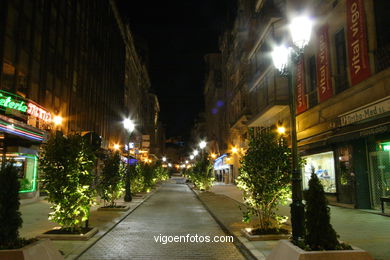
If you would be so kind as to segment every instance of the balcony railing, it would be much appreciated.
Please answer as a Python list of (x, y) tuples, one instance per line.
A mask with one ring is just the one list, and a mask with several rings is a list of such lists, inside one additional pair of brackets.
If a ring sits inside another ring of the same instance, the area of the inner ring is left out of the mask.
[(256, 85), (251, 91), (249, 95), (251, 98), (251, 110), (254, 115), (260, 116), (266, 112), (274, 106), (279, 105), (287, 105), (289, 100), (288, 97), (288, 86), (287, 79), (276, 74), (274, 69), (268, 69), (265, 75), (258, 81)]

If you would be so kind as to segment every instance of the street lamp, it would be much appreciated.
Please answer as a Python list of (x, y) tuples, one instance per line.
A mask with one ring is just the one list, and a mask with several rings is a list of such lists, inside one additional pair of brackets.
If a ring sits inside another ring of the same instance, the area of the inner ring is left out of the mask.
[(198, 150), (194, 150), (193, 153), (194, 158), (195, 157), (199, 154)]
[(204, 140), (200, 142), (199, 145), (199, 146), (201, 150), (201, 156), (203, 160), (204, 154), (204, 148), (205, 148), (207, 144), (206, 141), (205, 142)]
[(190, 160), (193, 160), (195, 156), (194, 155), (190, 155), (189, 159), (190, 157)]
[(123, 124), (124, 128), (130, 132), (130, 133), (134, 131), (135, 127), (135, 126), (134, 122), (130, 119), (127, 118), (123, 120)]
[(165, 162), (166, 162), (166, 157), (162, 157), (162, 161)]
[[(128, 151), (128, 168), (125, 181), (125, 193), (124, 200), (127, 202), (131, 202), (132, 200), (131, 191), (130, 174), (131, 170), (130, 159), (130, 151)], [(129, 144), (130, 142), (132, 132), (135, 130), (135, 125), (133, 121), (131, 119), (127, 118), (122, 121), (125, 130), (127, 130), (129, 134)]]
[(62, 124), (63, 118), (59, 115), (57, 115), (53, 117), (53, 122), (55, 126), (58, 126)]
[(288, 81), (291, 128), (292, 165), (292, 193), (291, 214), (292, 232), (293, 240), (297, 241), (304, 236), (304, 206), (302, 202), (302, 189), (301, 170), (298, 163), (299, 160), (298, 155), (296, 123), (295, 85), (293, 88), (293, 74), (294, 70), (292, 63), (295, 65), (302, 55), (304, 48), (309, 43), (312, 26), (312, 22), (308, 17), (300, 16), (300, 17), (293, 18), (289, 27), (291, 35), (292, 41), (290, 48), (283, 46), (279, 46), (274, 49), (272, 56), (275, 67), (279, 70), (281, 74), (287, 77)]

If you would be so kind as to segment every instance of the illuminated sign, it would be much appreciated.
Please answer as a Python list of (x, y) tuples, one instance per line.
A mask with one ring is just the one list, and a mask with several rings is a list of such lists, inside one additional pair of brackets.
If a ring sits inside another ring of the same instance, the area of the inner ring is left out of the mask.
[(37, 118), (42, 120), (46, 122), (50, 122), (52, 121), (52, 117), (51, 113), (42, 107), (35, 103), (29, 100), (26, 100), (22, 97), (5, 92), (0, 90), (0, 108), (6, 109), (10, 109), (18, 111)]
[(52, 119), (51, 113), (39, 106), (31, 102), (29, 104), (28, 102), (28, 107), (27, 114), (28, 114), (35, 117), (40, 119), (46, 122), (50, 122)]
[(0, 94), (0, 106), (1, 106), (7, 109), (7, 108), (17, 110), (26, 113), (28, 108), (24, 101), (17, 100), (9, 95), (5, 95), (1, 93)]

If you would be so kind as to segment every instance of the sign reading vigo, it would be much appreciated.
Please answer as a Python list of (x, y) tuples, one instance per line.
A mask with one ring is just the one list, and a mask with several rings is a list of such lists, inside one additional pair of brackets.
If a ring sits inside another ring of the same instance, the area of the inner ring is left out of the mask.
[(349, 69), (351, 81), (352, 85), (355, 85), (364, 80), (371, 75), (368, 56), (367, 38), (366, 29), (366, 22), (365, 15), (364, 4), (363, 0), (347, 0), (346, 4), (347, 12), (347, 43), (348, 55)]
[(329, 25), (325, 24), (317, 31), (318, 44), (317, 49), (317, 76), (318, 80), (317, 85), (319, 96), (320, 103), (328, 99), (333, 96), (333, 92), (330, 74), (329, 50), (329, 45), (328, 26)]

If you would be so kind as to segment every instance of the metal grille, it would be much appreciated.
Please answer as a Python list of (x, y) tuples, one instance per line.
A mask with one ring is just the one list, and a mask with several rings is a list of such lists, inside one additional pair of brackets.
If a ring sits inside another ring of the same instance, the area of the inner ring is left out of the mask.
[[(372, 203), (373, 207), (379, 209), (380, 207), (380, 197), (390, 197), (390, 151), (375, 151), (369, 153), (370, 173), (370, 181), (371, 189)], [(389, 204), (386, 208), (390, 208)]]

